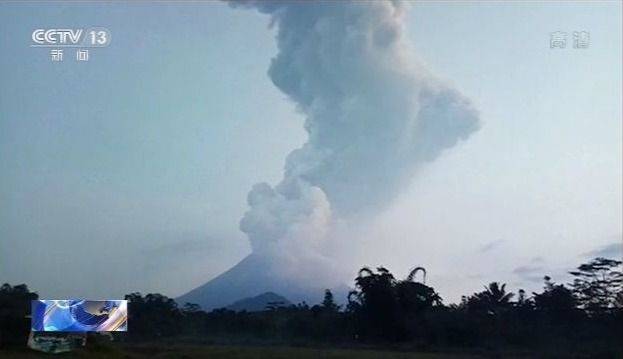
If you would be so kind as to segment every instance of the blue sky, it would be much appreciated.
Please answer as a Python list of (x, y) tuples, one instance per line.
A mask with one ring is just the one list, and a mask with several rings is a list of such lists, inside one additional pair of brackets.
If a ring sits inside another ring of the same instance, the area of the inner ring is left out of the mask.
[[(238, 225), (249, 188), (258, 181), (279, 182), (285, 155), (305, 141), (303, 118), (265, 75), (276, 48), (267, 18), (255, 12), (231, 9), (222, 3), (153, 4), (4, 2), (0, 4), (0, 179), (0, 281), (25, 282), (45, 297), (119, 297), (131, 291), (156, 291), (173, 296), (195, 287), (236, 263), (251, 250)], [(384, 264), (400, 275), (416, 264), (429, 269), (429, 280), (449, 301), (481, 288), (483, 281), (502, 280), (514, 288), (538, 289), (543, 273), (562, 281), (564, 273), (593, 253), (622, 240), (621, 2), (510, 2), (419, 2), (408, 9), (406, 33), (416, 54), (434, 73), (469, 96), (482, 115), (483, 129), (418, 173), (408, 191), (375, 222), (356, 248), (352, 266)], [(70, 57), (61, 63), (50, 62), (48, 50), (29, 47), (31, 32), (36, 28), (106, 26), (113, 36), (110, 47), (92, 50), (89, 63), (77, 63)], [(592, 37), (589, 49), (549, 49), (549, 32), (587, 30)]]

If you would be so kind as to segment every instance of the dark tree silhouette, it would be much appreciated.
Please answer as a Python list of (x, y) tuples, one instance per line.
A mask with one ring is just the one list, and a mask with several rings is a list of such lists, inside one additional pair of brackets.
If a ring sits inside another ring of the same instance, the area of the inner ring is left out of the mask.
[(408, 281), (414, 281), (415, 277), (417, 274), (417, 273), (421, 271), (423, 274), (423, 278), (422, 283), (425, 284), (426, 282), (426, 269), (423, 267), (415, 267), (409, 274), (406, 279)]
[(562, 319), (570, 316), (577, 312), (578, 303), (572, 291), (561, 284), (554, 284), (549, 276), (545, 276), (544, 279), (545, 285), (542, 293), (533, 293), (534, 309), (546, 315), (554, 317), (554, 319)]
[(176, 302), (172, 299), (162, 295), (150, 293), (144, 297), (139, 293), (132, 293), (125, 296), (128, 301), (128, 322), (130, 337), (132, 339), (139, 339), (147, 337), (164, 337), (173, 335), (179, 332), (182, 325), (182, 311), (178, 309)]
[(418, 313), (435, 305), (442, 305), (442, 298), (435, 292), (433, 288), (425, 285), (425, 284), (413, 281), (413, 274), (415, 271), (422, 270), (424, 274), (424, 281), (426, 272), (423, 268), (419, 267), (410, 273), (406, 280), (396, 282), (396, 293), (398, 301), (403, 311), (408, 312)]
[(511, 300), (515, 293), (506, 292), (506, 284), (501, 285), (497, 282), (493, 282), (486, 286), (484, 291), (477, 293), (467, 299), (467, 303), (466, 303), (468, 310), (478, 312), (485, 313), (489, 315), (499, 315), (501, 312), (506, 311), (512, 306)]
[(397, 336), (395, 324), (399, 319), (397, 309), (397, 300), (394, 292), (396, 281), (393, 275), (385, 267), (378, 267), (376, 273), (366, 267), (360, 270), (358, 275), (355, 280), (355, 285), (357, 289), (349, 294), (349, 308), (354, 312), (358, 319), (358, 328), (361, 336), (365, 338), (375, 337), (389, 339), (393, 339)]
[(38, 299), (38, 295), (28, 289), (27, 285), (23, 284), (12, 286), (6, 283), (0, 287), (0, 347), (8, 345), (25, 345), (30, 329), (30, 319), (26, 317), (31, 313), (31, 301)]
[[(547, 276), (542, 292), (533, 292), (530, 298), (520, 289), (516, 302), (504, 283), (492, 282), (484, 290), (464, 298), (460, 304), (445, 305), (433, 288), (425, 284), (425, 269), (417, 266), (401, 281), (385, 268), (362, 268), (355, 279), (355, 289), (348, 295), (348, 304), (344, 311), (339, 307), (331, 291), (326, 290), (322, 302), (311, 307), (305, 303), (287, 306), (275, 304), (264, 310), (253, 312), (217, 309), (207, 313), (196, 305), (187, 303), (180, 308), (173, 300), (160, 294), (130, 293), (126, 297), (129, 302), (129, 333), (114, 336), (122, 341), (147, 343), (188, 340), (192, 342), (237, 343), (304, 344), (398, 346), (405, 349), (441, 350), (451, 348), (475, 350), (496, 356), (512, 355), (519, 348), (529, 357), (588, 357), (623, 358), (623, 311), (621, 307), (621, 286), (620, 261), (597, 258), (572, 272), (576, 280), (570, 285), (556, 284)], [(15, 344), (24, 346), (29, 328), (30, 300), (38, 298), (25, 285), (13, 286), (6, 284), (0, 288), (0, 345)], [(415, 279), (421, 273), (421, 282)]]
[(420, 329), (425, 319), (424, 312), (436, 305), (441, 305), (442, 301), (439, 295), (431, 288), (422, 283), (412, 281), (418, 271), (426, 272), (424, 268), (418, 267), (409, 273), (405, 280), (396, 280), (392, 274), (384, 267), (378, 267), (376, 273), (365, 266), (359, 271), (359, 275), (355, 280), (356, 290), (350, 293), (348, 309), (353, 313), (357, 319), (359, 334), (366, 338), (382, 338), (388, 340), (402, 340), (423, 334)]
[(340, 306), (335, 303), (334, 297), (332, 291), (326, 288), (324, 298), (322, 303), (322, 307), (325, 311), (330, 312), (335, 312), (339, 311), (340, 307)]
[(597, 315), (617, 307), (618, 302), (617, 297), (621, 295), (623, 283), (623, 275), (621, 271), (621, 261), (598, 257), (587, 263), (581, 265), (574, 271), (568, 272), (575, 277), (571, 286), (576, 297), (581, 307), (591, 315)]

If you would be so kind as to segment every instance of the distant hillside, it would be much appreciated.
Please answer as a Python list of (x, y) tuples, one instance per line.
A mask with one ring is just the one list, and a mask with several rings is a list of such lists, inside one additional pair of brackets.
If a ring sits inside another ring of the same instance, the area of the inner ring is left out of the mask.
[(284, 297), (272, 292), (267, 292), (257, 296), (243, 299), (235, 302), (227, 307), (227, 309), (238, 311), (242, 311), (244, 310), (250, 312), (261, 311), (266, 310), (268, 306), (272, 305), (277, 306), (289, 306), (293, 304), (290, 301)]
[[(208, 311), (213, 309), (226, 307), (242, 299), (254, 297), (266, 292), (279, 293), (293, 303), (305, 302), (311, 305), (318, 303), (322, 300), (326, 286), (319, 284), (285, 278), (276, 277), (272, 274), (269, 259), (251, 254), (236, 265), (220, 275), (204, 284), (177, 298), (176, 301), (181, 305), (187, 302), (200, 305), (203, 309)], [(338, 304), (345, 302), (349, 288), (344, 286), (332, 289)]]

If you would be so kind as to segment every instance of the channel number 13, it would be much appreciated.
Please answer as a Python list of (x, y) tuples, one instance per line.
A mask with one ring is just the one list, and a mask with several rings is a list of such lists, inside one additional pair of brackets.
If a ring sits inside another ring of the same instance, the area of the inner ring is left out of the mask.
[(108, 33), (107, 31), (103, 30), (93, 30), (89, 32), (91, 43), (91, 45), (99, 46), (107, 44), (108, 40), (109, 40)]

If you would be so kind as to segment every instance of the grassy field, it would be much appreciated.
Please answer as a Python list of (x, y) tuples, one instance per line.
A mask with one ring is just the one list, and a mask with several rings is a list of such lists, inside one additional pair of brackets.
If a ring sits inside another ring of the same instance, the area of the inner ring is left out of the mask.
[(25, 349), (8, 351), (0, 351), (0, 357), (5, 358), (119, 358), (212, 358), (235, 359), (255, 359), (264, 358), (287, 359), (374, 359), (378, 358), (397, 359), (439, 359), (482, 358), (479, 356), (456, 354), (414, 353), (370, 350), (362, 349), (329, 349), (286, 347), (274, 347), (218, 346), (207, 345), (203, 346), (188, 346), (170, 347), (146, 346), (89, 348), (84, 350), (77, 350), (70, 353), (51, 355)]

